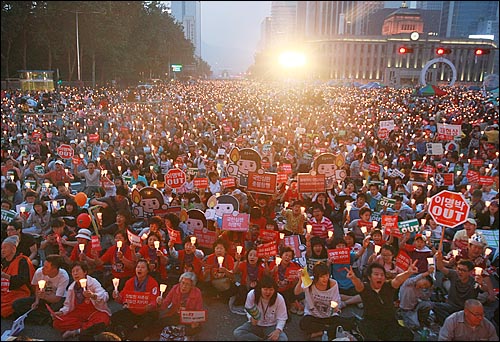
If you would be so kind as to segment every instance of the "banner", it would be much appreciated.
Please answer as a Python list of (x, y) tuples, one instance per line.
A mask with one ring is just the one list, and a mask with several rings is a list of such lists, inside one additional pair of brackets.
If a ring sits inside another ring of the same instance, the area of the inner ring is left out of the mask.
[(181, 310), (180, 313), (180, 323), (182, 324), (186, 324), (199, 323), (206, 322), (207, 311), (206, 310), (194, 311)]
[(169, 239), (175, 243), (176, 244), (182, 244), (181, 233), (181, 232), (171, 228), (167, 227), (166, 226), (169, 237)]
[(277, 246), (276, 241), (271, 241), (271, 242), (263, 244), (257, 246), (257, 257), (260, 258), (268, 258), (272, 256), (276, 256), (278, 251), (277, 250)]
[(414, 232), (418, 232), (420, 227), (418, 219), (412, 219), (406, 221), (398, 222), (398, 226), (399, 230), (402, 234), (406, 234), (404, 233), (409, 232), (411, 233)]
[(479, 177), (479, 181), (478, 181), (480, 185), (492, 185), (496, 182), (498, 182), (498, 177), (486, 176), (484, 176), (480, 175)]
[(213, 248), (213, 243), (216, 241), (217, 235), (215, 231), (211, 231), (205, 228), (195, 228), (193, 233), (197, 238), (197, 245), (201, 247), (209, 248)]
[(402, 236), (399, 230), (398, 223), (398, 216), (396, 215), (382, 215), (381, 219), (381, 223), (382, 227), (384, 230), (384, 235), (388, 236), (391, 235), (397, 238), (399, 238)]
[(222, 219), (222, 225), (221, 230), (237, 231), (247, 232), (249, 228), (250, 215), (245, 213), (238, 213), (237, 215), (229, 214), (223, 214)]
[(333, 258), (333, 264), (350, 264), (350, 249), (351, 248), (348, 247), (344, 248), (328, 249), (328, 258), (331, 259)]
[(236, 179), (232, 177), (231, 177), (220, 178), (221, 184), (224, 188), (226, 188), (236, 187)]
[(478, 183), (479, 181), (480, 173), (476, 171), (470, 170), (468, 170), (466, 176), (469, 183)]
[(132, 308), (142, 309), (143, 308), (150, 303), (150, 293), (146, 292), (137, 292), (135, 291), (125, 292), (126, 291), (122, 292), (123, 297), (123, 301), (124, 305), (126, 303), (129, 309)]
[(259, 239), (264, 243), (266, 243), (272, 241), (279, 241), (279, 231), (269, 230), (260, 230), (259, 233)]
[(388, 177), (400, 177), (402, 180), (405, 176), (405, 174), (399, 170), (397, 169), (389, 169), (387, 173)]
[(195, 188), (200, 189), (207, 189), (209, 185), (208, 182), (208, 178), (194, 178), (193, 180), (194, 186)]
[(427, 183), (428, 175), (428, 173), (427, 172), (415, 171), (412, 170), (410, 174), (410, 180), (417, 183)]
[(298, 258), (299, 257), (301, 256), (301, 251), (299, 247), (300, 245), (300, 240), (298, 235), (288, 235), (290, 236), (285, 236), (283, 241), (283, 245), (291, 247), (294, 251), (294, 257)]
[(412, 261), (411, 257), (407, 254), (404, 250), (400, 249), (398, 254), (395, 259), (396, 263), (396, 266), (401, 268), (403, 270), (407, 270)]
[(311, 175), (308, 173), (299, 173), (297, 176), (298, 193), (313, 193), (324, 192), (326, 191), (325, 176), (324, 174), (315, 175)]
[(461, 127), (461, 125), (454, 125), (437, 123), (437, 135), (439, 140), (453, 141), (456, 136), (461, 136), (462, 132)]
[(249, 172), (248, 179), (247, 191), (250, 192), (260, 193), (267, 194), (276, 194), (277, 178), (277, 173), (267, 173), (261, 174), (253, 172)]
[(434, 178), (434, 183), (437, 187), (446, 186), (450, 186), (454, 185), (454, 173), (437, 173)]
[(440, 143), (426, 143), (426, 154), (429, 155), (440, 155), (444, 154), (444, 152), (443, 145)]

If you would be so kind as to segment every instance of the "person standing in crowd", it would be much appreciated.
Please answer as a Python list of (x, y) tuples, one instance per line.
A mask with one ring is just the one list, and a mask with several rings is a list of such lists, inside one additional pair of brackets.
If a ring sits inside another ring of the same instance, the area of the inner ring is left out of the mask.
[(2, 242), (1, 249), (1, 265), (2, 269), (1, 276), (1, 280), (2, 284), (1, 289), (1, 317), (6, 318), (10, 316), (14, 313), (13, 304), (16, 300), (29, 297), (31, 293), (30, 283), (34, 273), (34, 268), (29, 258), (17, 252), (17, 247), (19, 243), (19, 237), (16, 235), (5, 238)]
[(484, 317), (484, 311), (481, 302), (475, 299), (469, 299), (465, 301), (464, 309), (456, 312), (446, 318), (443, 325), (440, 330), (438, 340), (441, 341), (498, 341), (499, 339), (497, 332), (494, 325), (489, 320)]
[(393, 303), (396, 290), (401, 286), (403, 282), (418, 271), (415, 260), (409, 267), (408, 270), (400, 274), (390, 281), (386, 280), (385, 270), (383, 266), (377, 263), (373, 263), (367, 266), (366, 273), (369, 282), (362, 282), (354, 273), (351, 266), (347, 276), (354, 283), (356, 291), (360, 294), (364, 305), (363, 319), (359, 326), (361, 332), (366, 340), (391, 340), (412, 341), (414, 337), (410, 329), (400, 326), (396, 318), (394, 305)]
[(248, 321), (234, 330), (233, 334), (236, 341), (260, 341), (264, 340), (277, 341), (288, 341), (288, 337), (284, 332), (284, 328), (288, 318), (287, 310), (284, 298), (278, 291), (278, 285), (272, 277), (267, 276), (263, 276), (256, 288), (252, 290), (248, 293), (245, 305)]
[(300, 201), (297, 200), (291, 203), (293, 204), (288, 208), (282, 209), (281, 214), (285, 217), (286, 221), (284, 228), (285, 235), (295, 235), (304, 236), (304, 229), (307, 219), (305, 215), (301, 210), (301, 206), (304, 204)]
[(92, 198), (99, 187), (101, 186), (100, 181), (101, 173), (100, 169), (96, 169), (96, 162), (92, 160), (89, 160), (86, 165), (87, 169), (80, 171), (77, 170), (77, 166), (74, 164), (74, 175), (85, 180), (85, 186), (83, 192), (90, 198)]
[(111, 311), (107, 304), (109, 296), (98, 280), (88, 275), (88, 267), (86, 263), (76, 262), (72, 266), (71, 272), (74, 280), (72, 284), (69, 285), (63, 307), (53, 314), (54, 319), (53, 324), (54, 328), (63, 333), (61, 338), (65, 339), (80, 335), (80, 337), (91, 337), (103, 331), (110, 321)]

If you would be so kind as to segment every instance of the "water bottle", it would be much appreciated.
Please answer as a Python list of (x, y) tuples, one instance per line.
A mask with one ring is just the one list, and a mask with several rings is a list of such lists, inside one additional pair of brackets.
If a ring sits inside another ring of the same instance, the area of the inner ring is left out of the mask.
[(249, 308), (245, 307), (245, 311), (253, 318), (256, 320), (259, 320), (261, 316), (261, 315), (260, 311), (256, 305), (252, 306), (254, 307)]
[(329, 341), (328, 333), (325, 329), (325, 331), (323, 331), (323, 334), (321, 340), (324, 341)]
[(420, 341), (428, 341), (429, 335), (429, 329), (425, 327), (420, 331)]

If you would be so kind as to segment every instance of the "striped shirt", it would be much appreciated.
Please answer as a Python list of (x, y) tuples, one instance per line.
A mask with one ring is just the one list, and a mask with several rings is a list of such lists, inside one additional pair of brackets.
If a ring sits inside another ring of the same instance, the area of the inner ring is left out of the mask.
[(328, 231), (334, 231), (333, 225), (331, 221), (331, 220), (326, 217), (323, 216), (321, 221), (317, 222), (316, 218), (312, 217), (308, 222), (308, 224), (312, 225), (311, 237), (312, 236), (318, 236), (324, 239), (328, 238)]

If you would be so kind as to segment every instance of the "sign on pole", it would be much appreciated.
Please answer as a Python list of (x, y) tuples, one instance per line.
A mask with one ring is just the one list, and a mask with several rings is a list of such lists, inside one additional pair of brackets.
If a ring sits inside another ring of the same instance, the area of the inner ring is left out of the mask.
[(470, 206), (465, 199), (462, 194), (445, 190), (444, 190), (430, 198), (429, 213), (435, 221), (438, 224), (443, 226), (452, 228), (464, 223), (468, 217)]

